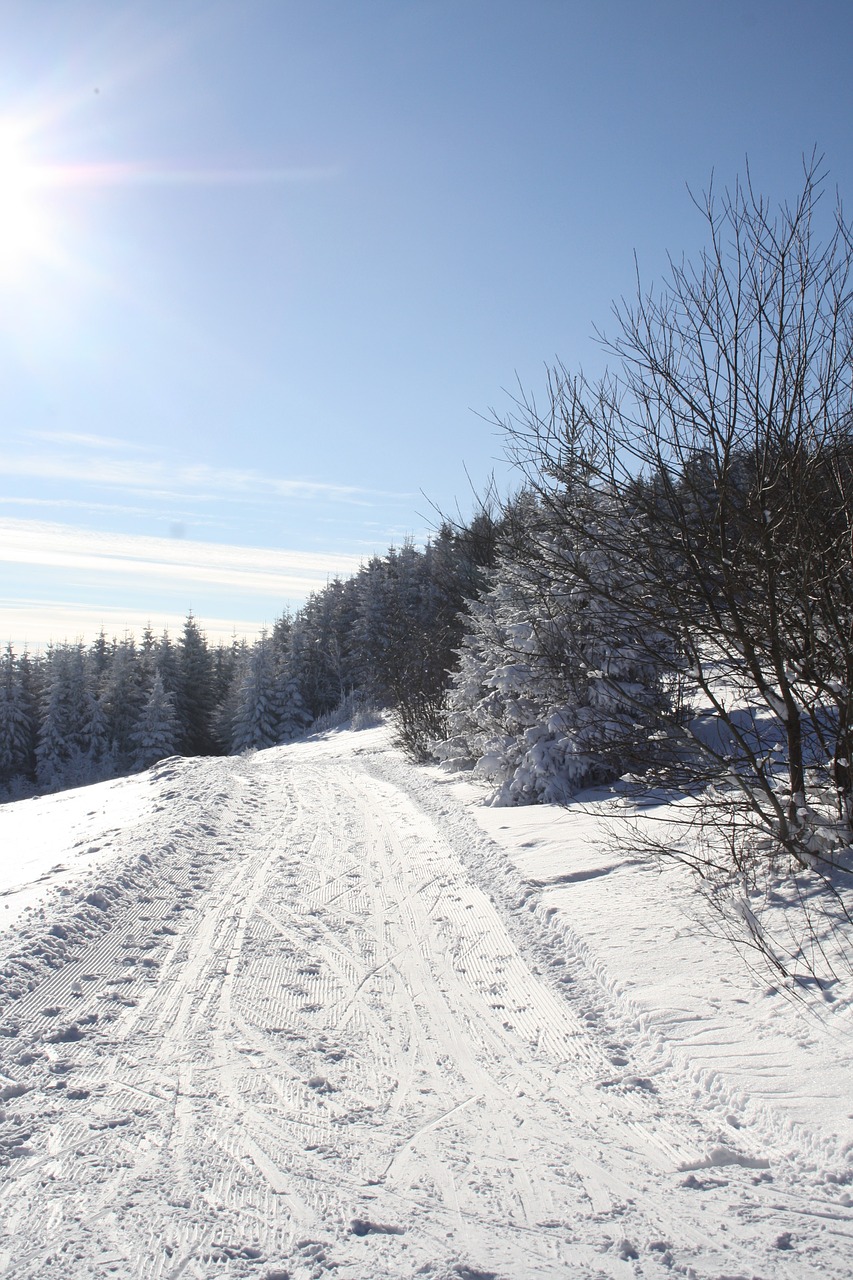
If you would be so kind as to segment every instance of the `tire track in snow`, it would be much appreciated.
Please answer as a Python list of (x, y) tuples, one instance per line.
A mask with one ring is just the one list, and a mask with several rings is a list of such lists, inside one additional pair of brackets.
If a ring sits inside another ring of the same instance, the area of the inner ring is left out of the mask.
[[(34, 1126), (9, 1164), (0, 1202), (9, 1233), (4, 1275), (77, 1279), (118, 1275), (150, 1280), (289, 1274), (294, 1280), (397, 1280), (417, 1274), (439, 1280), (475, 1273), (525, 1280), (686, 1274), (842, 1277), (846, 1273), (828, 1233), (849, 1229), (849, 1215), (819, 1221), (809, 1242), (810, 1258), (773, 1249), (773, 1236), (798, 1220), (795, 1189), (771, 1188), (747, 1168), (703, 1171), (692, 1189), (675, 1167), (705, 1150), (703, 1117), (690, 1115), (690, 1101), (613, 1079), (612, 1051), (601, 1023), (588, 1022), (589, 1006), (533, 973), (504, 917), (464, 867), (471, 830), (424, 810), (415, 771), (342, 738), (261, 753), (252, 759), (202, 762), (173, 791), (168, 850), (155, 823), (133, 835), (152, 855), (150, 900), (120, 910), (105, 938), (87, 943), (58, 974), (47, 976), (14, 1011), (20, 1028), (3, 1059), (13, 1092), (3, 1104), (20, 1133)], [(48, 1000), (76, 1011), (109, 1005), (115, 1016), (91, 1024), (79, 1040), (48, 1042)], [(708, 1227), (720, 1217), (733, 1225), (727, 1236)]]

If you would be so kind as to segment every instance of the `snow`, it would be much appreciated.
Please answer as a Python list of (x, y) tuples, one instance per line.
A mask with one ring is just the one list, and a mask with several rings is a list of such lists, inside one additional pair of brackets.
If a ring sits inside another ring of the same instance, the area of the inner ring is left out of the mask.
[(98, 783), (46, 796), (0, 804), (0, 934), (17, 923), (22, 912), (41, 903), (48, 888), (70, 892), (82, 877), (114, 856), (112, 837), (119, 831), (129, 831), (151, 814), (157, 794), (150, 773)]
[(755, 958), (750, 966), (718, 932), (697, 898), (690, 874), (677, 864), (661, 865), (613, 847), (630, 839), (613, 815), (616, 805), (600, 791), (588, 791), (566, 810), (531, 808), (515, 811), (475, 808), (479, 824), (507, 851), (525, 882), (543, 885), (538, 910), (584, 951), (614, 999), (683, 1071), (738, 1096), (739, 1105), (755, 1110), (772, 1102), (771, 1124), (814, 1128), (839, 1155), (853, 1148), (850, 1082), (853, 1077), (853, 1014), (850, 1000), (832, 994), (804, 1002), (795, 1001)]
[(569, 808), (490, 809), (479, 784), (411, 765), (390, 745), (387, 729), (374, 727), (231, 758), (168, 761), (143, 776), (0, 808), (0, 836), (18, 924), (0, 937), (0, 1152), (3, 1156), (1, 1274), (12, 1277), (83, 1277), (392, 1280), (538, 1280), (681, 1276), (706, 1280), (853, 1276), (851, 1005), (841, 987), (794, 1001), (705, 926), (685, 871), (650, 864), (617, 835), (613, 797), (590, 792)]

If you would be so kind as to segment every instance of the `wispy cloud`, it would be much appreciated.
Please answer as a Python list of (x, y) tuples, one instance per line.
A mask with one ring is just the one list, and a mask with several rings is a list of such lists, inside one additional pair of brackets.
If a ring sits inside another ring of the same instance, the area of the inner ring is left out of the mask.
[(201, 464), (172, 465), (165, 460), (38, 453), (20, 454), (0, 453), (0, 474), (36, 479), (80, 482), (99, 487), (112, 488), (164, 498), (221, 498), (244, 499), (254, 495), (312, 501), (320, 499), (354, 505), (370, 505), (375, 497), (402, 499), (413, 496), (354, 486), (311, 480), (272, 476), (248, 469), (217, 468)]
[[(166, 629), (174, 636), (180, 634), (185, 616), (176, 611), (127, 609), (113, 606), (76, 605), (60, 600), (37, 600), (0, 598), (0, 646), (10, 641), (19, 653), (23, 648), (42, 649), (52, 642), (83, 640), (90, 641), (103, 629), (107, 635), (120, 637), (129, 632), (138, 638), (149, 624), (158, 636)], [(228, 642), (233, 635), (252, 641), (261, 631), (262, 625), (255, 620), (207, 616), (197, 619), (211, 643)], [(269, 620), (271, 626), (275, 615), (271, 613)]]
[(27, 433), (30, 438), (47, 442), (93, 449), (102, 449), (124, 451), (145, 452), (145, 446), (119, 438), (93, 434), (59, 431), (33, 430)]
[(134, 506), (123, 503), (102, 503), (89, 500), (56, 497), (46, 498), (4, 494), (0, 493), (0, 507), (17, 507), (75, 511), (94, 512), (151, 519), (151, 508), (144, 506)]
[(0, 562), (96, 574), (104, 582), (105, 592), (110, 581), (138, 578), (170, 589), (183, 584), (189, 592), (200, 584), (267, 597), (280, 603), (288, 599), (301, 598), (324, 583), (332, 576), (353, 574), (361, 560), (352, 554), (278, 550), (133, 535), (101, 533), (56, 523), (0, 518)]

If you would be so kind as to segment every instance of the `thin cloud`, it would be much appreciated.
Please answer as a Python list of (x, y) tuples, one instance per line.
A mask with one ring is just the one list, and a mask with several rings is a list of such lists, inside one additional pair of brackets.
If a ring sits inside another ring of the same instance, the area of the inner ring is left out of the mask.
[(57, 569), (72, 573), (93, 574), (104, 581), (140, 578), (172, 590), (179, 583), (191, 590), (204, 584), (279, 600), (302, 596), (324, 584), (330, 576), (353, 574), (361, 563), (360, 557), (343, 553), (277, 550), (133, 535), (118, 535), (78, 529), (63, 524), (0, 518), (0, 562)]
[[(60, 600), (37, 600), (0, 598), (0, 647), (11, 641), (16, 651), (42, 649), (51, 643), (73, 642), (79, 639), (90, 641), (102, 630), (110, 637), (129, 633), (138, 638), (149, 624), (159, 637), (166, 629), (175, 638), (182, 630), (185, 614), (172, 610), (142, 610), (108, 606), (76, 605)], [(234, 635), (252, 642), (264, 628), (255, 620), (213, 617), (198, 617), (199, 624), (211, 643), (228, 643)]]
[(76, 510), (114, 514), (128, 516), (151, 518), (152, 512), (150, 507), (134, 506), (118, 503), (102, 503), (80, 499), (60, 498), (45, 498), (0, 494), (0, 506), (9, 506), (58, 510)]
[(118, 438), (99, 435), (70, 432), (34, 430), (27, 433), (29, 438), (47, 442), (78, 446), (83, 448), (141, 452), (147, 452), (144, 446)]
[(308, 501), (322, 499), (354, 505), (368, 505), (373, 497), (404, 499), (412, 495), (318, 481), (269, 476), (254, 471), (212, 467), (203, 465), (174, 466), (165, 462), (134, 459), (79, 457), (39, 454), (7, 455), (0, 455), (0, 474), (27, 478), (82, 482), (101, 487), (114, 488), (164, 498), (213, 498), (261, 495)]

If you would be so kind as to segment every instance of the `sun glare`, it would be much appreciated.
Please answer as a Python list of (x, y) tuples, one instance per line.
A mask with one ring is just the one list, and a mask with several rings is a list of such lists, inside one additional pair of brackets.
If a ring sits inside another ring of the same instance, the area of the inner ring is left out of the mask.
[(38, 195), (39, 179), (39, 167), (28, 157), (22, 130), (7, 122), (0, 122), (0, 272), (6, 276), (17, 273), (34, 257), (42, 254), (47, 242), (47, 228)]

